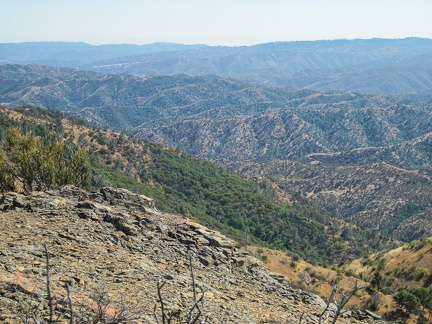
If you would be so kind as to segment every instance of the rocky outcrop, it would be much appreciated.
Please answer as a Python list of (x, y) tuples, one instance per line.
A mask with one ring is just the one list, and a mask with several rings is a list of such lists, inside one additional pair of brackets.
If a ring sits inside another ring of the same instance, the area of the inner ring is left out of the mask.
[[(182, 317), (193, 301), (192, 282), (188, 260), (192, 260), (195, 284), (198, 292), (204, 294), (205, 305), (203, 313), (210, 323), (297, 323), (301, 317), (303, 323), (318, 323), (318, 317), (325, 307), (324, 301), (316, 295), (290, 287), (287, 278), (269, 272), (262, 263), (247, 252), (236, 248), (234, 242), (218, 233), (183, 217), (158, 212), (150, 198), (122, 189), (104, 188), (97, 192), (88, 192), (67, 185), (58, 191), (36, 192), (27, 196), (16, 193), (5, 193), (0, 200), (0, 321), (8, 323), (18, 322), (18, 315), (23, 304), (42, 299), (46, 295), (45, 244), (48, 248), (50, 257), (50, 277), (53, 294), (59, 300), (66, 297), (65, 283), (70, 284), (76, 312), (81, 307), (95, 305), (101, 292), (112, 301), (107, 309), (115, 313), (123, 303), (127, 303), (129, 311), (137, 316), (141, 322), (156, 322), (154, 316), (154, 305), (158, 305), (157, 283), (164, 281), (165, 285), (161, 291), (167, 309)], [(361, 312), (363, 320), (352, 312), (340, 319), (340, 323), (374, 322), (373, 316)], [(70, 315), (67, 308), (58, 308), (55, 312), (64, 312), (65, 319)]]

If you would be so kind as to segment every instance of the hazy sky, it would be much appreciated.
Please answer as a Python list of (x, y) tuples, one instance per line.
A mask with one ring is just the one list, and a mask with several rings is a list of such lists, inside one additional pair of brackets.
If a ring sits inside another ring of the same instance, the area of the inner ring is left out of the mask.
[(253, 0), (66, 0), (0, 0), (0, 43), (34, 41), (82, 41), (93, 44), (124, 43), (145, 44), (155, 42), (171, 42), (192, 44), (201, 43), (212, 45), (247, 45), (275, 41), (369, 38), (402, 38), (410, 36), (432, 38), (432, 0)]

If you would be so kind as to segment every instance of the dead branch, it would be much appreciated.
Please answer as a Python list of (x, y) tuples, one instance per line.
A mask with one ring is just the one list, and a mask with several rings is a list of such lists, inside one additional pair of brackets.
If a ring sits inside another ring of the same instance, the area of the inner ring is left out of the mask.
[(353, 289), (347, 292), (345, 291), (341, 291), (341, 299), (339, 303), (336, 298), (336, 294), (338, 290), (338, 283), (336, 279), (332, 291), (327, 301), (326, 307), (319, 317), (319, 324), (323, 324), (327, 319), (329, 315), (329, 310), (332, 303), (336, 306), (336, 310), (332, 320), (332, 324), (336, 324), (338, 318), (346, 304), (348, 303), (351, 298), (357, 291), (362, 290), (366, 288), (366, 286), (358, 286), (358, 280), (356, 280), (355, 285)]
[(46, 257), (46, 285), (48, 302), (49, 310), (49, 319), (48, 323), (53, 323), (53, 296), (51, 295), (50, 282), (50, 274), (49, 253), (46, 244), (44, 244), (44, 248)]
[[(186, 324), (195, 324), (199, 322), (201, 317), (203, 313), (204, 304), (204, 292), (198, 297), (195, 279), (192, 262), (192, 258), (190, 256), (189, 263), (192, 283), (193, 295), (193, 304), (191, 308), (186, 311)], [(158, 302), (160, 306), (160, 310), (162, 319), (162, 322), (160, 321), (157, 310), (158, 308), (158, 304), (155, 304), (154, 309), (154, 316), (158, 324), (170, 324), (172, 320), (178, 316), (180, 312), (167, 312), (162, 294), (162, 289), (166, 283), (165, 281), (159, 280), (157, 284)], [(205, 318), (204, 323), (208, 323), (207, 318)]]

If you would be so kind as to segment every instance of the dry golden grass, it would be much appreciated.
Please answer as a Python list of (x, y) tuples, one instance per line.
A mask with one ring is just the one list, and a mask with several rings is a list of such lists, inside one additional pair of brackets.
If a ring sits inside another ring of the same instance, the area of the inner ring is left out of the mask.
[(385, 253), (379, 253), (371, 255), (368, 259), (356, 260), (344, 267), (345, 271), (351, 271), (357, 275), (372, 278), (374, 274), (377, 270), (384, 274), (393, 272), (398, 267), (407, 271), (411, 268), (414, 267), (425, 273), (422, 276), (412, 279), (403, 275), (396, 276), (392, 286), (395, 290), (399, 288), (403, 288), (412, 286), (427, 287), (432, 284), (432, 238), (424, 239), (425, 241), (419, 249), (414, 246), (417, 243), (408, 244)]
[[(367, 285), (367, 283), (356, 278), (348, 276), (339, 269), (326, 268), (318, 265), (314, 265), (302, 260), (295, 260), (284, 252), (265, 248), (261, 248), (249, 246), (245, 249), (253, 255), (263, 260), (267, 268), (273, 272), (285, 275), (288, 279), (291, 285), (307, 290), (317, 294), (326, 300), (330, 294), (333, 288), (333, 283), (338, 276), (339, 278), (338, 287), (346, 291), (351, 290), (355, 285), (356, 279), (360, 285)], [(357, 308), (362, 308), (369, 296), (367, 292), (360, 292), (351, 299), (348, 305)]]
[[(426, 269), (429, 275), (426, 275), (419, 280), (408, 280), (405, 278), (397, 278), (391, 288), (394, 292), (398, 289), (413, 286), (419, 286), (430, 287), (432, 279), (432, 239), (429, 239), (426, 245), (418, 249), (414, 248), (408, 244), (385, 253), (379, 253), (372, 255), (368, 258), (370, 264), (366, 264), (366, 259), (359, 259), (351, 262), (340, 267), (333, 266), (328, 268), (317, 265), (313, 265), (302, 260), (295, 260), (286, 253), (280, 251), (250, 246), (244, 248), (259, 259), (263, 260), (268, 269), (273, 272), (285, 275), (288, 279), (291, 285), (314, 292), (326, 300), (330, 294), (332, 289), (332, 283), (339, 275), (339, 288), (346, 290), (350, 290), (355, 284), (356, 280), (358, 280), (360, 285), (370, 286), (370, 283), (358, 279), (360, 277), (365, 278), (369, 281), (373, 278), (373, 273), (379, 269), (384, 274), (399, 266), (408, 268), (414, 265), (418, 268)], [(396, 310), (397, 306), (393, 299), (392, 295), (380, 293), (381, 301), (376, 312), (382, 316)], [(349, 307), (361, 309), (365, 307), (367, 299), (370, 297), (369, 292), (363, 291), (354, 296), (349, 303)], [(417, 323), (417, 317), (413, 316), (405, 322), (411, 324)], [(379, 265), (381, 259), (385, 259), (384, 265), (381, 270)]]

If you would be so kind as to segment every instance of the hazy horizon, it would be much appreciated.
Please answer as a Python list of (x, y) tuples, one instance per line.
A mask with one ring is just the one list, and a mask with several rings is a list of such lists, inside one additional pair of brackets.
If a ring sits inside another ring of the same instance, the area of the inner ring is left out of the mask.
[(190, 45), (192, 46), (197, 45), (209, 46), (224, 47), (234, 47), (251, 46), (271, 43), (300, 42), (309, 42), (332, 41), (338, 41), (345, 40), (349, 41), (360, 40), (366, 40), (379, 39), (386, 40), (411, 39), (409, 38), (419, 39), (432, 40), (432, 38), (420, 37), (411, 36), (413, 37), (395, 38), (381, 38), (377, 37), (373, 38), (356, 38), (350, 39), (346, 38), (334, 39), (323, 39), (309, 40), (305, 40), (283, 41), (285, 40), (277, 41), (273, 41), (253, 44), (247, 45), (213, 45), (202, 43), (189, 43), (167, 42), (160, 41), (149, 43), (144, 43), (140, 44), (136, 43), (110, 43), (96, 44), (88, 42), (82, 41), (61, 41), (63, 40), (55, 41), (34, 41), (12, 42), (0, 42), (0, 44), (12, 44), (35, 43), (77, 43), (77, 44), (81, 43), (90, 45), (95, 46), (120, 45), (135, 45), (139, 46), (144, 45), (161, 44), (165, 44)]
[(432, 11), (432, 2), (428, 0), (406, 0), (354, 1), (330, 0), (326, 1), (310, 0), (299, 2), (291, 0), (187, 0), (180, 1), (168, 0), (91, 0), (62, 1), (46, 0), (33, 1), (17, 0), (0, 0), (0, 43), (45, 42), (55, 41), (74, 42), (83, 42), (95, 45), (108, 44), (149, 44), (158, 42), (169, 43), (232, 46), (250, 45), (280, 41), (304, 41), (346, 39), (369, 39), (374, 38), (397, 39), (411, 37), (432, 38), (432, 21), (429, 16)]

